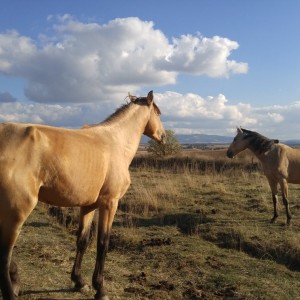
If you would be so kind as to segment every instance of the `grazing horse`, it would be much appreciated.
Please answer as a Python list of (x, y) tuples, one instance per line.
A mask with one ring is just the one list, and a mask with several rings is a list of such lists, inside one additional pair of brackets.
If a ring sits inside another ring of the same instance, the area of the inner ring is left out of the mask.
[(286, 210), (287, 225), (290, 225), (292, 216), (290, 212), (288, 200), (288, 183), (299, 184), (300, 182), (300, 151), (292, 148), (284, 144), (279, 143), (278, 139), (269, 139), (256, 132), (240, 128), (237, 128), (237, 134), (228, 149), (227, 154), (228, 158), (232, 158), (239, 153), (247, 148), (251, 150), (254, 154), (261, 162), (263, 171), (266, 176), (271, 189), (274, 208), (274, 215), (270, 222), (274, 223), (278, 216), (277, 204), (278, 198), (278, 183), (281, 190), (283, 202)]
[(96, 291), (95, 299), (108, 299), (103, 288), (103, 277), (104, 265), (112, 224), (119, 200), (126, 192), (130, 184), (129, 166), (138, 148), (143, 133), (161, 143), (165, 142), (165, 132), (159, 116), (161, 112), (153, 100), (152, 90), (147, 97), (138, 98), (129, 95), (130, 103), (123, 106), (101, 123), (74, 130), (40, 125), (8, 123), (0, 125), (0, 286), (4, 300), (14, 300), (18, 290), (18, 282), (16, 264), (11, 260), (13, 248), (23, 224), (39, 201), (55, 206), (66, 207), (80, 207), (80, 217), (76, 256), (70, 279), (75, 283), (75, 288), (79, 290), (86, 287), (81, 275), (81, 265), (83, 256), (88, 244), (91, 225), (95, 209), (99, 209), (96, 263), (92, 279), (93, 286)]

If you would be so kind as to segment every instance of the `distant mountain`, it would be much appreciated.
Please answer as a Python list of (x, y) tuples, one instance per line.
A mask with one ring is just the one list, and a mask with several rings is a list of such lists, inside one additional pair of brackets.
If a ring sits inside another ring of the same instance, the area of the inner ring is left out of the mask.
[(228, 144), (232, 142), (233, 138), (233, 137), (215, 135), (199, 134), (179, 134), (175, 136), (177, 137), (177, 138), (181, 144), (212, 144), (210, 143), (217, 144)]
[(300, 140), (288, 140), (284, 141), (280, 141), (280, 143), (282, 143), (292, 146), (299, 146), (300, 144)]
[[(215, 135), (199, 134), (176, 134), (176, 138), (177, 138), (180, 144), (229, 144), (233, 141), (233, 137)], [(149, 140), (150, 139), (144, 136), (142, 138), (141, 144), (146, 144)]]
[[(183, 144), (230, 144), (233, 140), (234, 136), (231, 137), (227, 136), (212, 135), (202, 134), (177, 134), (176, 136), (180, 143)], [(300, 140), (295, 139), (293, 140), (280, 140), (280, 143), (283, 143), (292, 146), (299, 146), (300, 144)]]
[[(231, 137), (227, 136), (214, 135), (200, 134), (176, 134), (176, 136), (180, 144), (230, 144), (233, 140), (234, 136)], [(280, 140), (280, 143), (283, 143), (292, 146), (300, 146), (300, 140)], [(141, 143), (143, 144), (147, 144), (149, 140), (149, 138), (143, 135)]]

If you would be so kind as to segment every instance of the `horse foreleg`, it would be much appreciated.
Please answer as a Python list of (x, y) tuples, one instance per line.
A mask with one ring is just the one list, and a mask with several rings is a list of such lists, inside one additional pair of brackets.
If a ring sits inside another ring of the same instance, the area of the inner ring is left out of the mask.
[(108, 248), (110, 234), (113, 221), (117, 207), (118, 200), (112, 202), (108, 205), (101, 205), (99, 208), (98, 234), (97, 241), (97, 256), (96, 263), (93, 275), (93, 286), (96, 291), (95, 299), (100, 300), (107, 300), (109, 299), (104, 290), (103, 284), (104, 282), (104, 269), (105, 259)]
[(12, 258), (12, 251), (16, 240), (19, 234), (19, 229), (20, 227), (16, 224), (7, 224), (6, 228), (3, 224), (0, 229), (0, 287), (2, 294), (4, 300), (15, 300), (18, 295), (19, 289), (19, 279), (18, 274), (17, 267), (16, 263), (12, 261), (11, 256)]
[(77, 245), (76, 256), (73, 267), (71, 275), (71, 279), (75, 284), (75, 290), (82, 290), (87, 286), (82, 278), (81, 271), (81, 267), (83, 256), (88, 246), (91, 239), (91, 226), (95, 210), (90, 208), (83, 207), (80, 209), (79, 232), (78, 230)]
[(286, 180), (285, 179), (280, 183), (281, 187), (283, 203), (285, 207), (286, 211), (287, 222), (287, 225), (290, 225), (291, 223), (292, 216), (289, 207), (288, 198), (288, 184)]
[(14, 300), (16, 295), (15, 295), (12, 282), (10, 276), (9, 270), (10, 266), (10, 257), (9, 250), (1, 244), (0, 245), (0, 286), (3, 298), (3, 299), (8, 300)]
[(16, 263), (12, 260), (11, 259), (9, 274), (10, 272), (10, 276), (13, 288), (13, 291), (16, 296), (19, 294), (20, 284), (20, 280), (18, 272), (18, 267)]
[(273, 178), (269, 178), (267, 177), (269, 184), (270, 187), (272, 192), (272, 199), (274, 211), (273, 218), (271, 219), (271, 223), (275, 223), (275, 222), (278, 217), (278, 211), (277, 207), (278, 199), (277, 193), (278, 195), (278, 183)]
[(271, 218), (271, 223), (275, 223), (277, 218), (278, 218), (278, 213), (277, 206), (278, 198), (277, 194), (272, 193), (272, 198), (274, 210), (274, 214), (272, 220)]

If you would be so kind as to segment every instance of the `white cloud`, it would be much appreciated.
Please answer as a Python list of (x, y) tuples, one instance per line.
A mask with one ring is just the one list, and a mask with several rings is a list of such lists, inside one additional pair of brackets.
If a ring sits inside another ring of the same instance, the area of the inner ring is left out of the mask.
[[(210, 134), (229, 135), (233, 136), (236, 131), (236, 126), (241, 126), (248, 129), (257, 131), (267, 136), (284, 140), (294, 138), (300, 138), (300, 126), (299, 121), (300, 107), (299, 103), (293, 103), (282, 106), (277, 105), (265, 107), (254, 107), (249, 104), (240, 103), (234, 105), (230, 104), (230, 100), (221, 94), (213, 97), (203, 97), (199, 95), (190, 93), (182, 94), (170, 91), (163, 93), (154, 93), (155, 100), (162, 112), (162, 120), (166, 129), (174, 130), (177, 133), (201, 133)], [(44, 104), (40, 103), (0, 102), (0, 121), (39, 123), (68, 127), (80, 127), (85, 124), (99, 123), (113, 113), (117, 107), (123, 104), (126, 93), (120, 98), (118, 103), (98, 103), (76, 104), (69, 105), (63, 104)]]
[(36, 55), (36, 48), (31, 39), (27, 37), (21, 36), (15, 31), (7, 31), (9, 32), (0, 34), (0, 73), (5, 75), (26, 76), (27, 71), (24, 69), (23, 65), (26, 64), (26, 61), (31, 59), (32, 55)]
[(107, 111), (113, 113), (116, 107), (116, 106), (104, 104), (74, 104), (70, 105), (50, 104), (33, 103), (9, 102), (5, 103), (0, 103), (0, 122), (12, 122), (33, 123), (46, 124), (55, 126), (59, 126), (77, 128), (87, 124), (91, 124), (98, 123), (108, 117)]
[(284, 117), (279, 113), (276, 113), (272, 112), (274, 113), (269, 112), (268, 115), (268, 116), (272, 121), (276, 123), (280, 123), (280, 122), (284, 121)]
[(173, 45), (171, 45), (169, 54), (165, 58), (164, 62), (160, 63), (165, 69), (199, 75), (207, 75), (211, 77), (227, 77), (232, 73), (247, 73), (248, 69), (247, 63), (237, 63), (236, 61), (228, 60), (232, 50), (236, 50), (239, 46), (237, 42), (217, 36), (210, 38), (187, 35), (183, 35), (179, 38), (173, 38)]
[(263, 133), (266, 135), (283, 140), (292, 138), (296, 138), (300, 139), (300, 126), (299, 121), (300, 107), (299, 103), (293, 103), (282, 106), (277, 105), (264, 107), (254, 107), (249, 104), (241, 103), (235, 105), (231, 105), (229, 100), (222, 94), (212, 97), (208, 97), (204, 98), (199, 95), (193, 94), (182, 94), (171, 92), (156, 95), (156, 98), (163, 115), (165, 127), (168, 127), (178, 133), (202, 133), (209, 134), (234, 135), (236, 130), (236, 126), (240, 126)]
[(128, 91), (134, 93), (142, 87), (174, 84), (180, 72), (197, 75), (205, 75), (213, 77), (227, 77), (231, 74), (238, 73), (246, 73), (248, 67), (246, 63), (241, 63), (228, 59), (233, 50), (238, 49), (238, 43), (227, 38), (218, 37), (208, 38), (200, 36), (186, 35), (173, 39), (171, 44), (162, 31), (155, 29), (153, 22), (148, 22), (135, 18), (115, 19), (105, 24), (80, 22), (68, 15), (64, 15), (58, 18), (51, 16), (47, 17), (49, 22), (54, 22), (54, 36), (48, 36), (42, 32), (37, 41), (13, 31), (0, 34), (0, 73), (8, 76), (22, 78), (26, 81), (25, 95), (32, 101), (43, 103), (71, 102), (76, 103), (101, 102), (119, 99)]
[[(211, 38), (189, 34), (174, 38), (170, 41), (161, 30), (156, 29), (153, 22), (146, 22), (136, 18), (116, 19), (104, 24), (79, 22), (67, 14), (60, 17), (49, 16), (48, 21), (53, 23), (54, 34), (50, 36), (44, 33), (40, 34), (39, 39), (34, 40), (15, 31), (0, 32), (0, 72), (2, 76), (21, 78), (26, 82), (25, 94), (30, 101), (21, 103), (9, 92), (0, 91), (0, 121), (8, 121), (38, 123), (70, 127), (79, 127), (86, 123), (98, 123), (112, 113), (125, 97), (128, 91), (134, 94), (142, 88), (176, 83), (177, 76), (181, 73), (214, 77), (227, 77), (233, 74), (247, 73), (248, 67), (247, 63), (230, 60), (230, 54), (239, 47), (237, 42), (224, 37), (215, 36)], [(165, 127), (179, 133), (234, 134), (236, 126), (242, 126), (280, 139), (291, 138), (300, 138), (300, 126), (299, 121), (300, 103), (293, 103), (282, 106), (254, 107), (246, 103), (233, 104), (222, 94), (206, 97), (191, 93), (183, 94), (169, 91), (162, 94), (155, 94), (155, 98), (161, 109)], [(282, 132), (288, 132), (287, 138)]]

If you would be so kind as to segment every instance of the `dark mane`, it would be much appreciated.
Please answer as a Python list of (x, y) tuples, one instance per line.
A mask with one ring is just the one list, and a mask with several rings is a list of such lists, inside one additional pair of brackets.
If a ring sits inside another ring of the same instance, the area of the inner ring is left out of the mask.
[[(99, 123), (95, 124), (84, 125), (82, 128), (88, 128), (97, 126), (101, 124), (103, 125), (111, 123), (113, 121), (123, 115), (129, 110), (131, 106), (135, 104), (140, 105), (148, 105), (147, 101), (147, 97), (140, 97), (130, 96), (131, 101), (128, 103), (124, 104), (117, 109), (114, 113), (109, 116), (103, 121)], [(161, 112), (157, 105), (153, 102), (153, 107), (155, 111), (156, 114), (161, 115)]]
[(270, 139), (256, 132), (241, 128), (242, 130), (246, 135), (244, 138), (249, 140), (249, 148), (255, 152), (262, 153), (263, 153), (269, 150), (275, 144), (279, 143), (279, 140), (275, 139)]
[(120, 107), (112, 114), (103, 121), (101, 122), (102, 124), (106, 123), (110, 123), (111, 122), (120, 116), (124, 114), (125, 114), (125, 113), (129, 108), (132, 103), (126, 104), (124, 104)]
[[(148, 105), (147, 101), (147, 97), (138, 97), (129, 103), (123, 105), (115, 111), (115, 112), (102, 122), (100, 123), (104, 124), (105, 122), (105, 124), (109, 123), (126, 113), (129, 108), (133, 105), (135, 104), (138, 105)], [(155, 111), (159, 116), (161, 113), (157, 105), (153, 102), (153, 106)]]

